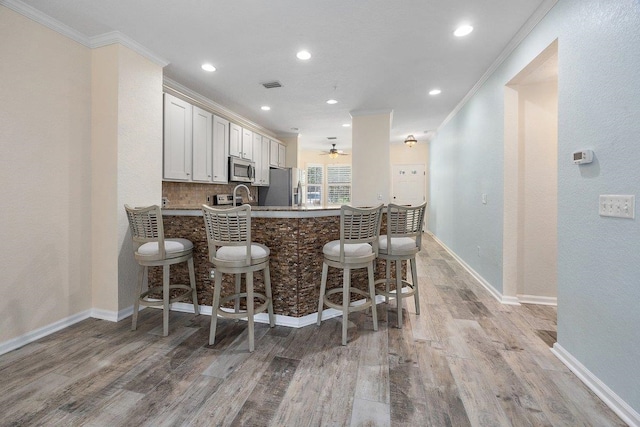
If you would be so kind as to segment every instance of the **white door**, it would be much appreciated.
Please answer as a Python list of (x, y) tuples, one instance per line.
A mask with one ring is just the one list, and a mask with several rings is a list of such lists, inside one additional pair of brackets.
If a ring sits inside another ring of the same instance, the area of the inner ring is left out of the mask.
[(422, 203), (426, 200), (426, 194), (425, 190), (426, 182), (426, 168), (425, 164), (394, 164), (392, 167), (392, 203), (402, 205), (418, 205)]

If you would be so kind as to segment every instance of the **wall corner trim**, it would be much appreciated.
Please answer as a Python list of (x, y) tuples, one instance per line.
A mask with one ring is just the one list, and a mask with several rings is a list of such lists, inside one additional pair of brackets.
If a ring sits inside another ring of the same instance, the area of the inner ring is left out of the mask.
[(91, 310), (86, 310), (59, 320), (55, 322), (32, 331), (4, 342), (0, 343), (0, 355), (4, 354), (11, 351), (19, 348), (25, 345), (63, 329), (90, 317)]
[(591, 390), (610, 408), (625, 422), (632, 427), (640, 427), (640, 414), (636, 411), (590, 371), (585, 366), (558, 343), (556, 342), (550, 351), (564, 364)]

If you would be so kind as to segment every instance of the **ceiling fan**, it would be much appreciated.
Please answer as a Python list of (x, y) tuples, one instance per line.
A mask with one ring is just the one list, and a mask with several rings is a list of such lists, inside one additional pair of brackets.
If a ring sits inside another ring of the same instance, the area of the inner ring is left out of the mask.
[(339, 156), (345, 156), (349, 154), (343, 152), (343, 150), (340, 150), (336, 149), (336, 143), (332, 144), (332, 148), (327, 152), (322, 153), (321, 155), (329, 155), (330, 158), (336, 158)]

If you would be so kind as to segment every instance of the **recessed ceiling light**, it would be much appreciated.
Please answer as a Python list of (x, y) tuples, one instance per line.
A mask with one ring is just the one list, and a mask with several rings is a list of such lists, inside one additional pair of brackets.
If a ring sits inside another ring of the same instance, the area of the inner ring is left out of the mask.
[(201, 68), (204, 70), (209, 72), (213, 72), (217, 70), (216, 69), (212, 64), (206, 63), (201, 66)]
[(339, 103), (338, 102), (338, 101), (334, 99), (330, 99), (326, 101), (327, 104), (331, 104), (331, 105)]
[(299, 51), (296, 55), (298, 59), (303, 60), (307, 60), (311, 58), (311, 54), (307, 51), (303, 50), (301, 51)]
[(439, 89), (433, 89), (429, 91), (429, 95), (439, 95), (441, 92), (441, 90)]
[(345, 127), (351, 127), (351, 124), (346, 123), (341, 126)]
[(473, 26), (464, 24), (460, 26), (454, 31), (454, 35), (457, 37), (461, 37), (465, 36), (469, 34), (473, 31)]
[(269, 111), (271, 108), (270, 107), (265, 105), (266, 106), (261, 106), (261, 109), (264, 111)]

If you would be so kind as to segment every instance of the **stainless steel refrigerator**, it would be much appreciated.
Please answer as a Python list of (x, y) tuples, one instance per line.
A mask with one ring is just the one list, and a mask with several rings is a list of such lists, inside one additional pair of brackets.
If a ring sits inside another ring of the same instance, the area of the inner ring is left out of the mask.
[(299, 205), (299, 198), (301, 195), (300, 170), (296, 168), (285, 168), (283, 169), (270, 169), (269, 183), (269, 187), (259, 187), (258, 191), (259, 195), (259, 206), (295, 206)]

